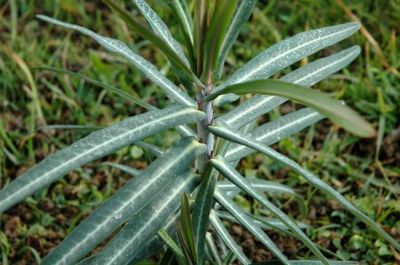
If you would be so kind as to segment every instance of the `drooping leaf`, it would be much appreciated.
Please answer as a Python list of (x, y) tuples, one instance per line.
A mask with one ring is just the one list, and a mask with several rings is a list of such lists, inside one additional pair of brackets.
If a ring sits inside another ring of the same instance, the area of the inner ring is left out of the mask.
[(290, 167), (292, 170), (301, 175), (311, 184), (319, 189), (328, 195), (332, 197), (346, 209), (366, 224), (380, 236), (389, 242), (395, 248), (400, 251), (400, 243), (398, 242), (381, 228), (381, 227), (347, 200), (337, 191), (329, 185), (294, 161), (276, 151), (251, 137), (247, 136), (232, 128), (225, 124), (221, 126), (211, 126), (209, 129), (212, 133), (218, 136), (229, 139), (229, 140), (239, 144), (245, 145), (266, 155)]
[(168, 46), (178, 55), (181, 60), (185, 65), (189, 67), (189, 62), (184, 53), (179, 43), (174, 39), (169, 30), (167, 26), (152, 8), (143, 0), (134, 0), (134, 2), (138, 8), (149, 24), (152, 29), (159, 37), (163, 39)]
[(283, 262), (286, 265), (290, 264), (287, 258), (279, 249), (264, 231), (260, 227), (257, 223), (254, 222), (252, 218), (251, 218), (224, 193), (220, 190), (216, 188), (214, 195), (215, 199), (229, 212), (237, 219), (239, 223), (245, 227), (271, 251), (273, 255)]
[(170, 216), (179, 209), (181, 195), (185, 192), (192, 192), (199, 182), (199, 179), (191, 173), (187, 172), (179, 175), (176, 179), (171, 182), (137, 214), (131, 218), (129, 222), (105, 248), (96, 257), (94, 264), (110, 265), (127, 264), (134, 257), (140, 253), (142, 247), (152, 238), (153, 238), (162, 227)]
[(315, 244), (308, 237), (297, 225), (296, 223), (281, 210), (268, 200), (248, 183), (246, 179), (239, 174), (223, 157), (219, 156), (215, 158), (211, 159), (211, 162), (216, 169), (222, 174), (239, 187), (244, 191), (255, 199), (269, 211), (273, 214), (289, 228), (297, 238), (303, 242), (313, 254), (317, 256), (325, 265), (329, 265), (328, 261)]
[[(316, 60), (289, 73), (281, 78), (280, 80), (287, 82), (309, 87), (313, 85), (345, 67), (353, 61), (360, 53), (360, 46), (354, 46), (347, 49), (324, 58)], [(289, 99), (276, 96), (255, 95), (250, 99), (244, 102), (237, 107), (227, 113), (220, 116), (216, 119), (222, 121), (235, 128), (239, 128), (277, 107)]]
[(216, 232), (229, 248), (235, 255), (242, 264), (246, 265), (251, 263), (250, 261), (243, 252), (241, 248), (235, 241), (229, 233), (222, 222), (218, 217), (213, 210), (210, 213), (210, 222)]
[(0, 191), (0, 212), (2, 212), (19, 202), (39, 189), (53, 182), (67, 173), (81, 166), (111, 153), (137, 141), (161, 131), (183, 124), (195, 122), (204, 118), (204, 114), (196, 109), (182, 106), (173, 106), (162, 110), (148, 112), (134, 117), (128, 118), (109, 127), (101, 130), (96, 131), (66, 148), (50, 156), (26, 172)]
[[(314, 110), (308, 108), (304, 108), (297, 111), (288, 114), (271, 121), (255, 129), (251, 134), (247, 133), (258, 141), (262, 142), (267, 145), (274, 144), (280, 140), (292, 135), (317, 122), (325, 117)], [(239, 160), (244, 157), (256, 151), (248, 147), (242, 145), (236, 144), (231, 144), (226, 152), (224, 157), (229, 161), (233, 162)]]
[[(175, 181), (178, 176), (189, 168), (191, 164), (198, 155), (205, 152), (205, 146), (197, 142), (191, 137), (183, 138), (162, 156), (157, 159), (144, 170), (139, 176), (132, 179), (110, 198), (98, 208), (87, 218), (76, 227), (71, 234), (50, 253), (42, 262), (43, 265), (72, 264), (89, 252), (115, 229), (122, 224), (131, 216), (135, 214), (140, 214), (141, 210), (159, 194), (165, 195), (164, 190), (169, 191), (168, 186)], [(150, 207), (154, 217), (154, 206)], [(100, 259), (101, 255), (95, 258)], [(162, 220), (166, 220), (165, 215)], [(141, 246), (146, 245), (142, 242)], [(158, 231), (157, 229), (152, 236)], [(189, 178), (186, 173), (187, 180)]]
[(206, 100), (211, 100), (221, 94), (232, 92), (236, 94), (242, 94), (253, 93), (269, 95), (276, 95), (292, 99), (310, 107), (313, 108), (350, 132), (361, 137), (374, 137), (376, 133), (373, 127), (359, 115), (356, 112), (333, 99), (320, 92), (303, 87), (298, 85), (276, 80), (256, 80), (226, 87), (223, 89), (210, 95)]
[(359, 30), (361, 24), (352, 22), (339, 25), (322, 28), (299, 33), (274, 45), (256, 56), (251, 60), (232, 74), (224, 83), (214, 89), (214, 91), (218, 91), (226, 87), (231, 85), (248, 81), (264, 79), (268, 78), (277, 72), (307, 56), (336, 43), (352, 35)]
[(38, 18), (47, 22), (67, 28), (79, 31), (79, 32), (92, 38), (98, 42), (101, 46), (110, 51), (118, 54), (122, 56), (144, 73), (144, 75), (164, 90), (168, 97), (184, 105), (191, 106), (196, 106), (195, 101), (182, 91), (172, 82), (163, 75), (155, 66), (139, 55), (133, 52), (126, 44), (121, 41), (107, 37), (104, 37), (86, 28), (73, 24), (62, 22), (58, 20), (44, 16), (38, 14)]
[(240, 0), (237, 8), (227, 31), (223, 39), (220, 50), (220, 54), (218, 58), (218, 62), (216, 71), (215, 76), (215, 80), (219, 80), (221, 77), (225, 60), (230, 50), (238, 36), (241, 29), (244, 24), (249, 18), (257, 0)]

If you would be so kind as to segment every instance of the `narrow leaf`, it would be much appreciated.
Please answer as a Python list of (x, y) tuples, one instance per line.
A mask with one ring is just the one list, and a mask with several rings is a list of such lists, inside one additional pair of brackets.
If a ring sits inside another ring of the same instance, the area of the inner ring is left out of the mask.
[(189, 200), (186, 194), (181, 195), (181, 212), (180, 227), (179, 225), (180, 230), (180, 234), (183, 245), (187, 246), (188, 256), (187, 260), (193, 261), (194, 264), (197, 260), (197, 253), (195, 244), (195, 240), (192, 222)]
[[(222, 265), (222, 261), (218, 252), (218, 250), (214, 240), (211, 233), (209, 232), (207, 232), (206, 235), (206, 239), (209, 251), (211, 252), (211, 256), (214, 258), (216, 265)], [(210, 214), (211, 216), (211, 213)]]
[(254, 7), (257, 1), (258, 0), (240, 0), (237, 8), (227, 31), (223, 39), (220, 50), (220, 54), (219, 54), (215, 80), (219, 80), (222, 74), (223, 68), (227, 55), (237, 38), (243, 25), (244, 25), (249, 18)]
[(128, 118), (109, 127), (92, 133), (68, 147), (50, 156), (19, 177), (17, 179), (0, 191), (0, 212), (2, 212), (19, 202), (39, 189), (53, 182), (72, 170), (99, 158), (114, 152), (132, 143), (159, 132), (178, 125), (195, 122), (204, 118), (204, 114), (193, 108), (178, 106), (173, 106), (162, 110), (149, 112), (134, 117)]
[(250, 261), (243, 252), (241, 248), (234, 240), (227, 230), (222, 222), (215, 213), (214, 211), (211, 211), (210, 216), (210, 222), (216, 232), (229, 248), (235, 255), (242, 264), (246, 265), (251, 263)]
[(76, 261), (92, 250), (95, 246), (103, 240), (115, 229), (122, 224), (131, 216), (140, 212), (153, 198), (159, 194), (164, 194), (162, 187), (166, 187), (182, 173), (188, 169), (190, 165), (198, 155), (205, 152), (205, 146), (194, 141), (192, 137), (187, 137), (180, 140), (177, 144), (147, 167), (140, 176), (134, 178), (126, 184), (116, 193), (98, 208), (87, 218), (76, 227), (70, 235), (60, 244), (43, 260), (42, 265), (70, 264)]
[(118, 40), (102, 36), (90, 30), (80, 26), (73, 24), (66, 23), (55, 19), (40, 15), (37, 15), (38, 18), (47, 22), (67, 28), (79, 31), (79, 32), (92, 38), (98, 42), (102, 46), (106, 49), (110, 51), (118, 54), (122, 56), (144, 73), (146, 77), (147, 77), (161, 88), (163, 89), (167, 96), (176, 101), (184, 105), (191, 106), (196, 106), (195, 101), (182, 91), (173, 83), (162, 74), (155, 66), (139, 55), (135, 53), (124, 43)]
[(242, 94), (253, 93), (269, 95), (276, 95), (286, 97), (313, 108), (350, 132), (361, 137), (374, 137), (376, 133), (373, 127), (354, 111), (335, 100), (318, 91), (308, 89), (298, 85), (276, 80), (257, 80), (230, 86), (227, 87), (209, 96), (206, 100), (211, 100), (221, 94), (232, 92), (236, 94)]
[(139, 254), (144, 245), (160, 230), (170, 216), (179, 209), (181, 195), (185, 192), (192, 192), (199, 182), (199, 179), (190, 173), (187, 172), (179, 176), (166, 187), (140, 211), (137, 215), (133, 216), (128, 223), (118, 234), (104, 249), (97, 257), (94, 264), (111, 265), (128, 264), (131, 258)]
[[(297, 69), (282, 77), (280, 80), (283, 81), (309, 87), (313, 85), (345, 67), (353, 61), (360, 53), (360, 46), (354, 46), (324, 58), (319, 59), (305, 65)], [(277, 107), (289, 99), (276, 96), (255, 95), (250, 99), (244, 102), (237, 107), (225, 114), (220, 116), (217, 120), (220, 120), (235, 128), (239, 128)]]
[(173, 50), (185, 65), (189, 67), (189, 62), (184, 53), (179, 43), (174, 39), (169, 30), (167, 26), (152, 8), (143, 0), (134, 0), (134, 2), (138, 8), (149, 24), (152, 29), (159, 37), (163, 39), (168, 46)]
[(308, 182), (333, 198), (338, 202), (346, 209), (366, 224), (379, 235), (391, 244), (400, 252), (400, 244), (392, 237), (387, 233), (376, 223), (366, 215), (363, 213), (348, 201), (337, 191), (312, 173), (302, 167), (294, 161), (276, 151), (260, 142), (237, 131), (226, 125), (220, 126), (215, 126), (208, 128), (212, 133), (218, 136), (229, 139), (229, 140), (239, 144), (245, 145), (262, 153), (286, 165), (296, 172), (304, 177)]
[(329, 265), (328, 261), (315, 245), (302, 230), (298, 227), (296, 223), (282, 211), (277, 207), (269, 201), (261, 194), (254, 189), (252, 187), (245, 178), (240, 175), (234, 168), (232, 168), (228, 162), (220, 156), (216, 156), (218, 157), (211, 159), (211, 162), (216, 169), (222, 174), (239, 187), (244, 191), (255, 199), (269, 211), (273, 214), (289, 228), (297, 238), (303, 242), (310, 250), (315, 255), (326, 265)]
[(179, 264), (180, 265), (186, 265), (185, 260), (184, 254), (183, 253), (179, 246), (174, 240), (168, 233), (168, 232), (163, 229), (161, 229), (158, 233), (159, 236), (163, 241), (172, 251), (174, 253)]
[(116, 163), (110, 162), (105, 162), (101, 164), (105, 165), (110, 166), (118, 169), (122, 171), (135, 177), (139, 176), (142, 172), (142, 171), (128, 166)]
[(245, 227), (269, 249), (275, 257), (282, 261), (286, 265), (290, 264), (287, 258), (279, 249), (263, 230), (254, 222), (252, 218), (251, 218), (239, 207), (230, 199), (229, 199), (227, 195), (220, 190), (216, 189), (214, 196), (217, 201), (229, 212)]
[(194, 4), (194, 10), (193, 33), (193, 38), (196, 63), (196, 73), (199, 77), (202, 71), (204, 52), (204, 43), (205, 35), (207, 27), (207, 0), (196, 0)]

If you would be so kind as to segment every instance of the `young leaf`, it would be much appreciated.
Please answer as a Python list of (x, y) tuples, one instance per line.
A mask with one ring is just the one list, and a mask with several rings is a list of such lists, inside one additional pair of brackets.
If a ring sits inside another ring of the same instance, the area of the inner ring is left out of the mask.
[(185, 65), (189, 67), (189, 62), (184, 53), (179, 43), (174, 39), (169, 30), (167, 26), (152, 8), (143, 0), (134, 0), (134, 2), (145, 18), (154, 32), (165, 41), (165, 42), (179, 57), (185, 64)]
[(168, 232), (163, 229), (161, 229), (158, 233), (159, 236), (163, 241), (175, 255), (179, 265), (186, 265), (185, 261), (185, 257), (180, 247), (168, 233)]
[(179, 229), (178, 231), (181, 241), (182, 245), (186, 251), (187, 260), (192, 264), (197, 264), (197, 260), (198, 260), (196, 248), (195, 244), (195, 240), (192, 222), (191, 212), (190, 207), (189, 200), (186, 194), (182, 194), (181, 199), (181, 217), (179, 225)]
[(277, 207), (269, 201), (248, 183), (246, 179), (239, 174), (225, 159), (220, 156), (216, 156), (218, 157), (211, 159), (211, 164), (222, 174), (244, 191), (255, 199), (269, 211), (273, 214), (289, 228), (297, 238), (303, 242), (310, 250), (315, 255), (326, 265), (329, 265), (329, 262), (319, 250), (318, 248), (308, 237), (297, 225), (297, 224), (282, 211)]
[(219, 80), (221, 77), (225, 60), (231, 48), (238, 36), (241, 29), (244, 24), (249, 18), (254, 7), (257, 1), (258, 0), (240, 0), (237, 8), (228, 29), (223, 39), (220, 50), (217, 67), (215, 75), (215, 80)]
[(320, 92), (297, 85), (277, 80), (257, 80), (226, 87), (223, 89), (210, 95), (206, 100), (211, 100), (221, 94), (232, 92), (236, 94), (242, 94), (253, 93), (269, 95), (276, 95), (289, 98), (296, 101), (313, 108), (350, 132), (360, 137), (374, 137), (376, 133), (373, 127), (354, 111)]
[(80, 26), (73, 24), (66, 23), (55, 19), (40, 15), (37, 15), (38, 18), (47, 22), (67, 28), (75, 30), (92, 38), (98, 42), (102, 46), (106, 49), (110, 51), (118, 54), (122, 56), (139, 69), (151, 80), (161, 88), (163, 89), (167, 96), (176, 101), (184, 105), (191, 106), (196, 106), (196, 102), (185, 93), (179, 89), (176, 85), (164, 76), (155, 66), (139, 55), (135, 53), (124, 43), (118, 40), (102, 36), (90, 30)]
[[(316, 60), (289, 73), (279, 80), (308, 87), (313, 85), (345, 67), (353, 61), (360, 53), (360, 46), (354, 46), (324, 58)], [(237, 107), (227, 113), (220, 116), (217, 120), (220, 120), (235, 128), (239, 128), (249, 123), (258, 117), (263, 115), (288, 100), (284, 98), (276, 96), (255, 95), (255, 96), (241, 104)]]
[(251, 137), (249, 137), (230, 127), (225, 124), (221, 126), (212, 126), (208, 129), (215, 135), (228, 139), (233, 142), (247, 146), (260, 152), (290, 167), (292, 170), (301, 175), (311, 184), (335, 199), (338, 202), (346, 209), (366, 224), (379, 235), (390, 243), (400, 252), (400, 244), (392, 237), (382, 229), (382, 228), (366, 215), (359, 210), (343, 197), (342, 195), (329, 185), (313, 174), (299, 165), (299, 164), (276, 151)]
[(159, 192), (157, 196), (150, 201), (139, 213), (132, 217), (128, 223), (106, 247), (97, 256), (93, 264), (109, 265), (128, 264), (131, 258), (137, 256), (149, 240), (153, 238), (162, 227), (170, 216), (179, 209), (181, 195), (185, 192), (192, 192), (199, 182), (199, 178), (189, 172), (180, 175)]
[(204, 40), (207, 27), (207, 0), (196, 0), (194, 4), (195, 4), (194, 10), (193, 35), (194, 49), (195, 53), (196, 65), (196, 73), (199, 77), (202, 71), (204, 52)]
[(254, 57), (254, 58), (232, 74), (226, 81), (214, 89), (218, 91), (230, 85), (253, 80), (265, 79), (277, 72), (305, 57), (306, 57), (324, 48), (334, 44), (350, 36), (359, 30), (361, 24), (352, 22), (339, 25), (322, 28), (297, 34), (294, 36), (278, 43)]
[(92, 161), (116, 151), (132, 143), (161, 131), (174, 127), (179, 124), (184, 124), (198, 121), (204, 118), (204, 114), (196, 109), (180, 106), (173, 106), (162, 110), (150, 112), (126, 119), (107, 128), (96, 131), (66, 148), (50, 156), (23, 174), (10, 184), (0, 191), (0, 212), (2, 212), (19, 202), (39, 189), (53, 182), (70, 171)]
[[(171, 188), (168, 188), (178, 176), (189, 168), (191, 164), (198, 155), (205, 152), (205, 146), (197, 142), (191, 137), (183, 138), (173, 147), (162, 156), (157, 159), (144, 170), (141, 175), (132, 179), (122, 188), (98, 208), (87, 218), (76, 227), (70, 235), (60, 244), (43, 260), (42, 265), (70, 264), (78, 260), (93, 249), (96, 245), (106, 238), (112, 231), (125, 222), (128, 218), (134, 214), (138, 214), (153, 198), (159, 194), (163, 195)], [(151, 212), (155, 218), (153, 205)], [(144, 246), (144, 242), (139, 245)], [(101, 262), (97, 264), (106, 264)], [(161, 220), (165, 220), (164, 216)], [(122, 250), (120, 245), (118, 248)], [(96, 259), (100, 259), (99, 255)]]
[(242, 264), (246, 265), (251, 263), (250, 261), (242, 251), (241, 247), (237, 245), (235, 241), (229, 233), (222, 222), (218, 217), (213, 210), (210, 213), (210, 222), (216, 232), (221, 238), (229, 248), (232, 251)]

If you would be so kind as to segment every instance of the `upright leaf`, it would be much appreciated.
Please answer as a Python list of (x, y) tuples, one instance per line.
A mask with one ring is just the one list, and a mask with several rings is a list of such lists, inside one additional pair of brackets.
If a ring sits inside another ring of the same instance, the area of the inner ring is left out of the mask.
[(174, 106), (161, 110), (148, 112), (144, 114), (126, 119), (107, 128), (96, 131), (66, 148), (50, 156), (19, 177), (17, 179), (0, 191), (0, 213), (6, 210), (10, 207), (19, 202), (39, 189), (53, 182), (70, 171), (92, 161), (116, 151), (126, 146), (153, 134), (179, 125), (198, 121), (204, 118), (204, 114), (196, 109), (182, 106)]
[[(75, 228), (72, 233), (47, 256), (42, 263), (43, 265), (72, 264), (89, 252), (115, 229), (122, 224), (131, 216), (140, 212), (153, 198), (159, 194), (164, 194), (164, 190), (168, 192), (167, 186), (183, 172), (188, 170), (191, 164), (197, 156), (205, 151), (205, 146), (194, 141), (192, 137), (184, 138), (162, 156), (157, 159), (145, 169), (141, 175), (132, 179), (122, 188), (98, 208), (86, 219)], [(152, 208), (152, 213), (154, 213), (154, 204)]]
[[(350, 64), (360, 53), (360, 46), (354, 46), (324, 58), (316, 60), (289, 73), (281, 78), (280, 80), (308, 87), (313, 85)], [(246, 101), (227, 113), (220, 116), (216, 119), (222, 121), (235, 128), (239, 128), (273, 109), (288, 100), (287, 98), (272, 96), (256, 95)]]
[(313, 108), (350, 132), (361, 137), (374, 137), (376, 133), (373, 127), (354, 111), (335, 100), (330, 98), (324, 94), (315, 90), (311, 90), (301, 86), (277, 80), (256, 80), (226, 87), (223, 89), (210, 95), (206, 100), (211, 100), (221, 94), (232, 92), (236, 94), (241, 94), (254, 93), (268, 95), (276, 95), (292, 99), (310, 107)]
[(195, 5), (194, 10), (193, 33), (194, 49), (195, 53), (196, 65), (196, 73), (199, 77), (201, 73), (203, 65), (204, 47), (204, 43), (205, 35), (207, 28), (207, 0), (196, 0), (194, 4)]
[(239, 0), (239, 3), (231, 22), (224, 37), (221, 45), (215, 77), (215, 80), (219, 80), (222, 74), (223, 68), (227, 55), (237, 38), (239, 34), (242, 27), (249, 18), (257, 0)]
[(139, 213), (132, 217), (128, 223), (104, 249), (97, 256), (93, 264), (110, 265), (127, 264), (134, 257), (140, 254), (141, 250), (149, 240), (153, 238), (162, 227), (170, 216), (179, 209), (181, 195), (185, 192), (191, 193), (199, 182), (199, 178), (188, 172), (179, 176), (159, 192), (157, 196), (150, 201)]
[(55, 19), (40, 15), (37, 16), (37, 17), (47, 22), (67, 28), (75, 30), (92, 38), (98, 42), (102, 46), (106, 49), (110, 51), (118, 54), (122, 56), (139, 69), (152, 81), (165, 91), (168, 97), (184, 105), (191, 106), (196, 106), (195, 101), (182, 91), (173, 83), (162, 74), (155, 66), (139, 55), (135, 53), (124, 43), (118, 40), (102, 36), (90, 30), (80, 26), (73, 24), (66, 23)]

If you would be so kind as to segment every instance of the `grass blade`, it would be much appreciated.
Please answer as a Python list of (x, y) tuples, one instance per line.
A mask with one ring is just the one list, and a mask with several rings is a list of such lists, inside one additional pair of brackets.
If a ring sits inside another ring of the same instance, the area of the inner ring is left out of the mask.
[(245, 145), (262, 153), (290, 167), (292, 170), (301, 175), (311, 184), (333, 198), (346, 209), (366, 224), (379, 235), (386, 240), (400, 252), (400, 243), (383, 230), (380, 226), (353, 205), (334, 189), (312, 173), (302, 167), (294, 161), (290, 159), (271, 148), (258, 141), (239, 132), (225, 125), (221, 126), (214, 126), (209, 128), (210, 131), (216, 135), (229, 138), (230, 140), (239, 144)]
[[(325, 265), (329, 265), (328, 261), (313, 242), (309, 239), (307, 235), (298, 227), (296, 223), (277, 207), (266, 199), (263, 195), (258, 192), (248, 183), (244, 177), (243, 177), (233, 168), (230, 165), (223, 157), (219, 156), (211, 160), (212, 165), (222, 174), (244, 191), (255, 199), (269, 211), (273, 214), (289, 228), (297, 238), (303, 242), (310, 250), (313, 254), (317, 256)], [(229, 140), (229, 137), (226, 138)]]
[(255, 80), (257, 81), (252, 81), (229, 86), (207, 97), (206, 100), (211, 100), (221, 94), (232, 92), (236, 94), (242, 94), (253, 93), (269, 95), (276, 95), (289, 98), (296, 101), (313, 108), (350, 132), (360, 137), (374, 137), (376, 134), (375, 129), (359, 115), (354, 111), (335, 100), (320, 92), (303, 87), (298, 85), (276, 80)]
[(94, 39), (103, 47), (111, 52), (116, 53), (122, 56), (144, 73), (144, 75), (164, 90), (168, 97), (184, 105), (191, 106), (196, 106), (196, 102), (185, 93), (182, 91), (173, 83), (162, 74), (155, 66), (139, 55), (135, 53), (124, 43), (118, 40), (102, 36), (90, 30), (80, 26), (63, 22), (46, 16), (38, 15), (37, 17), (42, 20), (56, 25), (75, 30)]
[(229, 212), (237, 219), (240, 224), (244, 226), (270, 250), (274, 256), (280, 260), (286, 265), (290, 264), (288, 260), (285, 256), (268, 236), (247, 214), (230, 199), (229, 199), (227, 195), (220, 190), (216, 189), (214, 196), (217, 201)]
[[(159, 187), (168, 187), (182, 173), (188, 170), (189, 166), (199, 154), (205, 152), (205, 146), (197, 142), (191, 136), (181, 140), (162, 156), (157, 159), (145, 169), (141, 175), (132, 179), (122, 188), (98, 208), (87, 218), (75, 228), (71, 234), (61, 243), (43, 260), (42, 265), (72, 264), (84, 256), (109, 235), (115, 229), (126, 221), (131, 216), (138, 213), (159, 194), (164, 195), (168, 190)], [(154, 215), (153, 204), (151, 208)], [(95, 259), (101, 259), (101, 255)], [(190, 178), (185, 174), (186, 179)], [(144, 246), (143, 242), (139, 245)], [(106, 264), (102, 262), (97, 264)], [(165, 221), (165, 217), (161, 220)], [(118, 248), (122, 250), (120, 245)]]
[(257, 1), (258, 0), (240, 0), (237, 8), (234, 15), (221, 44), (220, 53), (218, 58), (218, 62), (215, 75), (215, 80), (219, 80), (221, 77), (226, 57), (227, 57), (228, 53), (236, 40), (239, 34), (242, 27), (249, 18), (254, 7)]
[(104, 249), (97, 257), (94, 264), (111, 265), (128, 264), (131, 258), (139, 254), (144, 245), (157, 234), (162, 227), (170, 216), (179, 209), (181, 195), (185, 192), (192, 192), (199, 182), (198, 178), (189, 172), (180, 175), (172, 181), (154, 198), (136, 215), (132, 217), (128, 223)]
[(161, 131), (174, 127), (179, 124), (189, 123), (198, 121), (204, 118), (204, 114), (193, 108), (178, 106), (172, 106), (163, 110), (153, 111), (137, 116), (126, 119), (109, 127), (92, 133), (68, 147), (50, 156), (19, 177), (17, 179), (0, 191), (0, 212), (2, 212), (19, 202), (39, 189), (53, 182), (68, 172), (92, 161), (116, 151), (125, 146)]
[[(319, 59), (297, 69), (282, 77), (280, 80), (287, 82), (309, 87), (313, 85), (345, 67), (353, 61), (360, 53), (360, 46), (354, 46), (324, 58)], [(225, 114), (219, 117), (220, 120), (235, 128), (239, 128), (249, 123), (258, 117), (270, 111), (289, 99), (273, 96), (255, 95), (255, 96), (241, 104), (237, 107)]]
[(189, 67), (189, 62), (184, 53), (179, 43), (174, 39), (169, 30), (167, 26), (152, 8), (143, 0), (134, 0), (134, 2), (138, 8), (149, 24), (152, 29), (159, 37), (163, 39), (168, 46), (173, 50), (185, 65)]
[(210, 222), (216, 232), (229, 248), (235, 255), (241, 263), (245, 265), (250, 264), (251, 264), (250, 260), (248, 259), (241, 249), (241, 248), (234, 240), (225, 227), (223, 223), (218, 217), (213, 210), (212, 212), (211, 210), (210, 217)]

